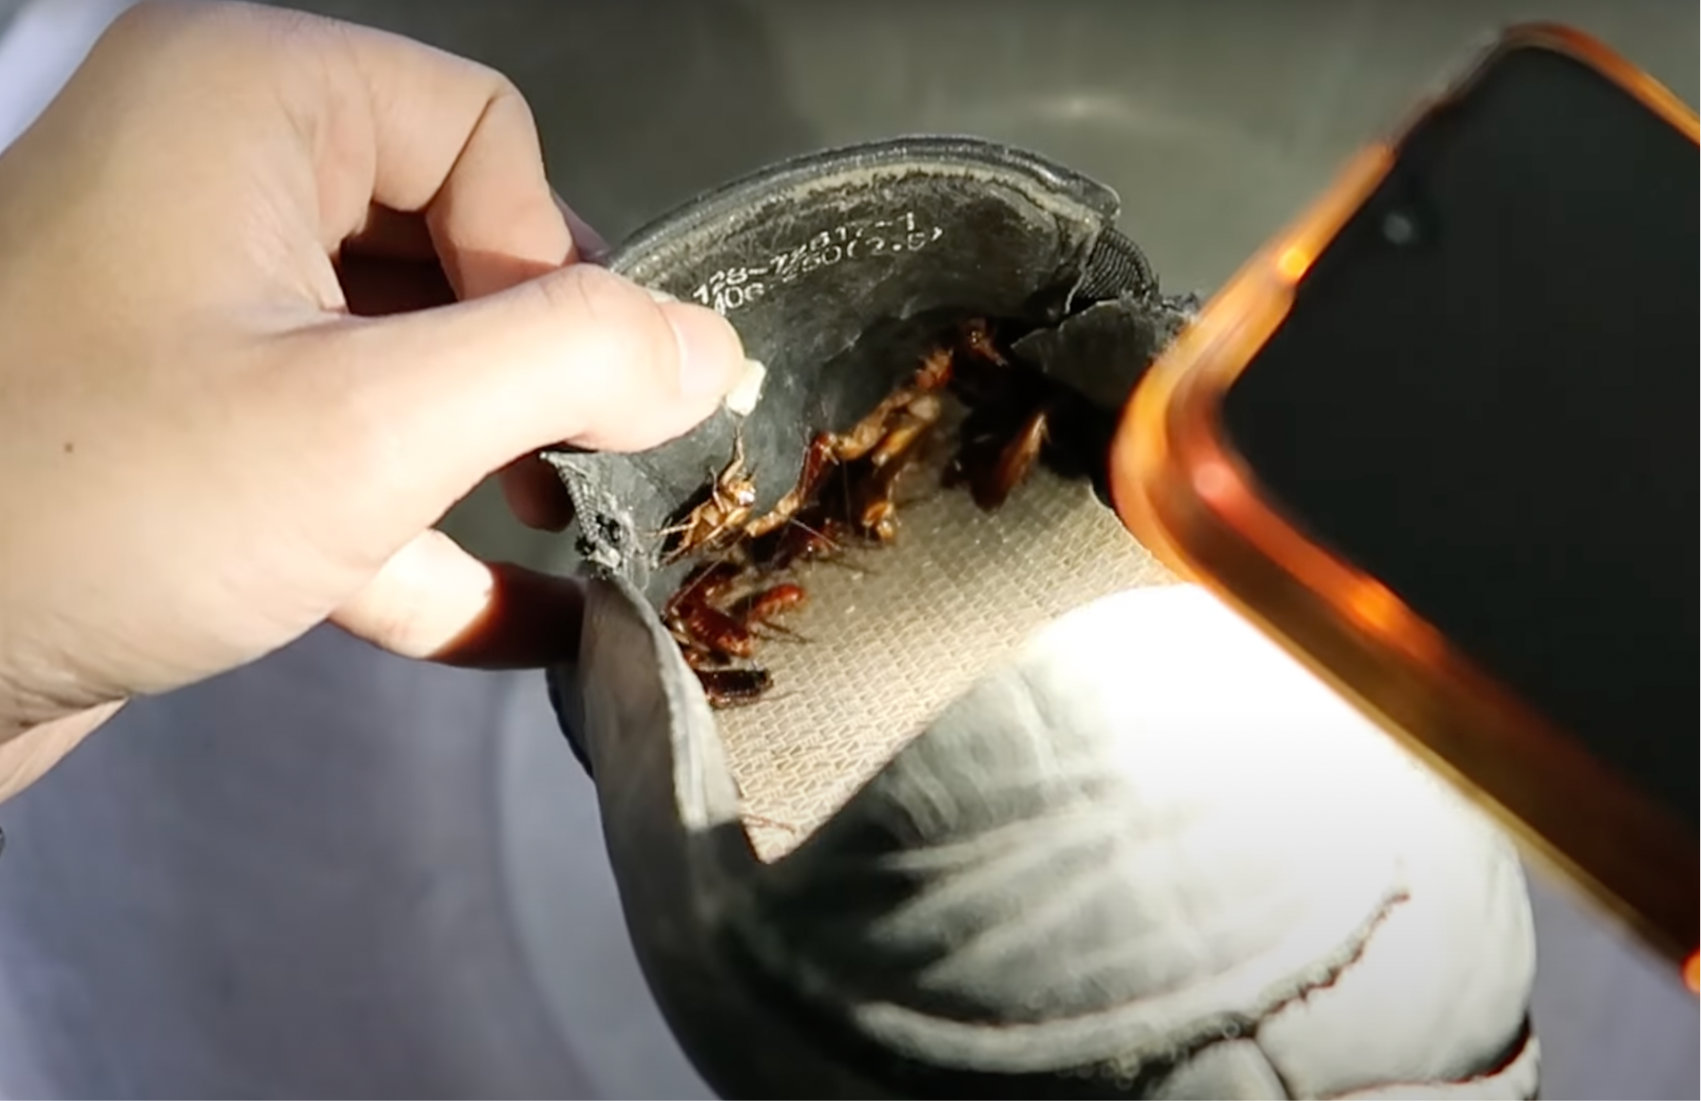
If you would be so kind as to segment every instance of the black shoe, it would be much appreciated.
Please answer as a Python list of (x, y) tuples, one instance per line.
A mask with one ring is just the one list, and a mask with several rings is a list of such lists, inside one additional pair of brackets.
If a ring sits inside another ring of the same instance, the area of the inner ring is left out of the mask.
[[(1538, 1049), (1526, 1022), (1535, 951), (1521, 869), (1508, 842), (1314, 680), (1198, 590), (1176, 584), (1105, 508), (1099, 459), (1125, 395), (1196, 304), (1161, 293), (1149, 262), (1114, 226), (1119, 203), (1107, 188), (1033, 155), (972, 140), (920, 138), (847, 149), (785, 164), (701, 198), (629, 240), (609, 264), (647, 286), (721, 309), (767, 374), (747, 417), (725, 409), (687, 436), (639, 456), (550, 452), (574, 499), (589, 591), (580, 662), (549, 677), (564, 731), (597, 783), (610, 854), (636, 950), (666, 1018), (706, 1080), (724, 1096), (1074, 1097), (1535, 1095)], [(774, 529), (823, 537), (829, 560), (789, 573), (813, 598), (798, 617), (755, 630), (759, 652), (717, 681), (715, 639), (664, 614), (697, 563), (772, 559), (774, 546), (681, 548), (680, 527), (736, 452), (756, 491), (748, 517), (766, 515), (796, 483), (815, 434), (847, 431), (942, 347), (958, 348), (947, 436), (981, 443), (921, 455), (884, 538), (855, 530), (872, 467), (822, 490), (832, 499)], [(1034, 471), (996, 508), (1010, 449), (1043, 407)], [(712, 710), (705, 684), (732, 695), (769, 687), (747, 706)], [(1175, 703), (1179, 685), (1205, 668), (1224, 673)]]

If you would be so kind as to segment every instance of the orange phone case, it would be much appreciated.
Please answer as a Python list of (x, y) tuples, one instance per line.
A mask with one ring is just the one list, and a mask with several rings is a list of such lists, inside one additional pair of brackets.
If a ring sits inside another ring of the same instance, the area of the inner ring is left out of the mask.
[[(1151, 369), (1128, 402), (1111, 453), (1112, 492), (1118, 514), (1131, 532), (1179, 572), (1215, 591), (1495, 816), (1534, 853), (1554, 864), (1660, 951), (1683, 964), (1685, 980), (1695, 990), (1700, 854), (1695, 834), (1597, 761), (1584, 748), (1458, 652), (1441, 633), (1382, 584), (1311, 541), (1277, 508), (1224, 437), (1219, 412), (1228, 389), (1291, 309), (1294, 287), (1330, 240), (1373, 193), (1396, 161), (1410, 122), (1393, 139), (1363, 150), (1316, 204), (1237, 272)], [(1533, 47), (1558, 51), (1594, 67), (1696, 143), (1697, 116), (1664, 86), (1588, 36), (1558, 25), (1512, 27), (1440, 101), (1456, 100), (1504, 51)], [(1421, 104), (1411, 124), (1435, 107)]]

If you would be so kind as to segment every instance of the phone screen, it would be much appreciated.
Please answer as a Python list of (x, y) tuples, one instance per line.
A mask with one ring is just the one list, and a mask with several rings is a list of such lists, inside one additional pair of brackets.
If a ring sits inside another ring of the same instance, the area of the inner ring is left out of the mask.
[(1505, 53), (1466, 94), (1410, 130), (1394, 169), (1302, 278), (1288, 317), (1229, 390), (1223, 412), (1227, 437), (1278, 510), (1321, 545), (1384, 583), (1468, 657), (1585, 744), (1592, 754), (1692, 828), (1697, 825), (1700, 542), (1698, 535), (1698, 410), (1701, 406), (1697, 145), (1593, 68), (1556, 52), (1526, 47)]

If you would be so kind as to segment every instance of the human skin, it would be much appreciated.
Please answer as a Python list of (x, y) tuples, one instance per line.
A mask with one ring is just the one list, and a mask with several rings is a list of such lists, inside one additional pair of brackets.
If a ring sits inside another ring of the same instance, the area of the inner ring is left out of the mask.
[(572, 655), (578, 640), (579, 592), (569, 580), (477, 560), (433, 527), (454, 503), (495, 471), (522, 521), (557, 530), (568, 521), (564, 497), (534, 457), (546, 445), (639, 451), (678, 436), (710, 414), (744, 361), (735, 332), (711, 310), (657, 299), (585, 259), (595, 240), (549, 190), (531, 114), (516, 88), (492, 70), (392, 35), (286, 11), (235, 4), (145, 4), (120, 17), (44, 115), (0, 159), (0, 798), (30, 783), (132, 696), (167, 692), (259, 658), (327, 620), (398, 655), (482, 667), (533, 666)]

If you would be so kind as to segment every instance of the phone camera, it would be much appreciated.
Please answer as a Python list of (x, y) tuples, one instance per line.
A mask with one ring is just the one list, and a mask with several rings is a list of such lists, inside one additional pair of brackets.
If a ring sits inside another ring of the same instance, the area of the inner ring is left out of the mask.
[(1420, 236), (1418, 222), (1411, 212), (1406, 210), (1396, 209), (1385, 214), (1381, 223), (1381, 233), (1388, 242), (1397, 247), (1405, 247), (1416, 243)]

